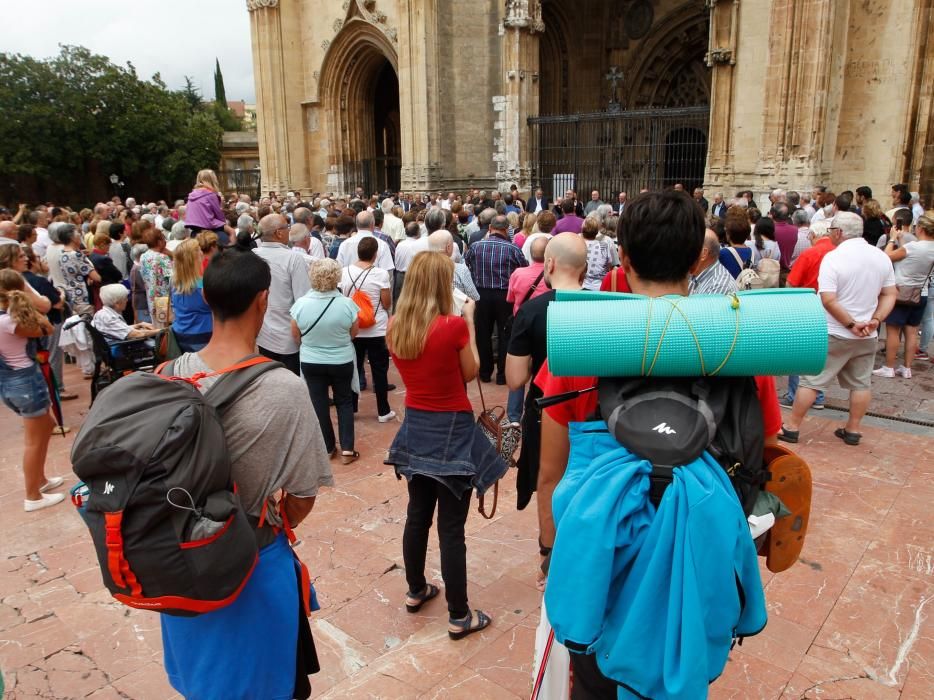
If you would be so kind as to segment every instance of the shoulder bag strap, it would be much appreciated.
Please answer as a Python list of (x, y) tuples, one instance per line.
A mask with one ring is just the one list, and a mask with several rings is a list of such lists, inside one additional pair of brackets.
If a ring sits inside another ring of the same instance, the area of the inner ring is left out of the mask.
[(520, 304), (520, 307), (526, 303), (536, 291), (544, 276), (544, 270), (538, 276), (533, 285), (529, 289)]
[(741, 272), (745, 268), (745, 264), (740, 256), (736, 250), (736, 249), (731, 246), (727, 246), (727, 251), (728, 249), (736, 260), (739, 266)]
[(618, 291), (617, 272), (614, 268), (611, 273), (610, 291), (614, 293)]
[(313, 330), (327, 312), (330, 307), (333, 303), (337, 297), (332, 297), (327, 304), (324, 309), (310, 327), (306, 330), (301, 333), (301, 337), (303, 337), (312, 330)]
[(481, 403), (482, 411), (485, 413), (487, 409), (486, 406), (482, 388), (482, 383), (480, 379), (478, 374), (476, 380), (479, 392)]

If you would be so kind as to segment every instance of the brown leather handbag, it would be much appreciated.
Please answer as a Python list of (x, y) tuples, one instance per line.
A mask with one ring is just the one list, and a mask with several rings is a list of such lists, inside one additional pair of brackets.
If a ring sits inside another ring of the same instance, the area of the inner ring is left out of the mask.
[[(501, 406), (494, 406), (488, 409), (483, 395), (482, 384), (478, 377), (477, 382), (479, 390), (482, 410), (477, 420), (478, 426), (510, 468), (516, 466), (513, 457), (518, 448), (521, 437), (521, 430), (510, 422), (506, 414), (506, 410)], [(485, 508), (485, 499), (483, 495), (479, 496), (479, 512), (486, 519), (492, 519), (496, 511), (498, 500), (498, 488), (499, 480), (493, 485), (493, 505), (488, 515)]]

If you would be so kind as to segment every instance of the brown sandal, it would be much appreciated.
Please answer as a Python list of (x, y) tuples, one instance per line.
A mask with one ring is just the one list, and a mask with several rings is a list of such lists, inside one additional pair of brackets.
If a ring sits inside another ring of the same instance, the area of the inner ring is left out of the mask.
[(356, 451), (343, 451), (341, 455), (342, 463), (346, 465), (350, 464), (360, 458), (360, 453)]

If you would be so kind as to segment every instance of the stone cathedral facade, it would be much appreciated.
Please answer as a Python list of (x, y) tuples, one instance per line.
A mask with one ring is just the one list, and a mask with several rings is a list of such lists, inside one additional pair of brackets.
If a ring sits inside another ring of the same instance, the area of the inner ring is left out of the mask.
[(355, 189), (420, 191), (517, 185), (525, 191), (538, 185), (559, 194), (565, 186), (635, 191), (680, 182), (728, 194), (747, 188), (760, 193), (776, 187), (806, 191), (820, 183), (838, 192), (868, 183), (885, 205), (892, 182), (908, 182), (931, 205), (934, 187), (934, 0), (248, 0), (257, 97), (259, 145), (264, 190), (345, 193)]

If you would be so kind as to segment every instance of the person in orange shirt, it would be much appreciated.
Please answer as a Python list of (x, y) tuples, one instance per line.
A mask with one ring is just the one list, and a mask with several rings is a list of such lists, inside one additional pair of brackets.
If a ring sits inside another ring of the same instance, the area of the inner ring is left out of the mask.
[[(818, 276), (821, 263), (825, 255), (834, 249), (836, 245), (830, 235), (829, 221), (818, 221), (810, 224), (810, 233), (811, 247), (801, 253), (793, 265), (786, 281), (786, 286), (791, 287), (804, 288), (809, 287), (818, 290)], [(792, 408), (799, 383), (799, 376), (791, 375), (788, 379), (788, 391), (780, 398), (780, 404), (787, 408)], [(824, 408), (825, 397), (823, 392), (819, 392), (812, 408), (819, 410)]]

